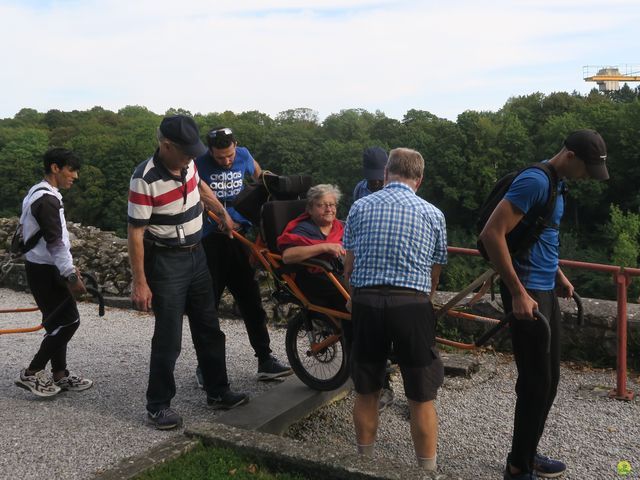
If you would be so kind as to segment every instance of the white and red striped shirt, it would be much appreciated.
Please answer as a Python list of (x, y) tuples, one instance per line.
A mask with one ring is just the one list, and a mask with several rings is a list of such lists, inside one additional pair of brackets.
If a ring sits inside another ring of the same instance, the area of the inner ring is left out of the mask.
[[(144, 236), (159, 244), (167, 246), (189, 246), (197, 244), (201, 240), (202, 228), (202, 215), (203, 209), (198, 188), (200, 180), (195, 163), (191, 161), (181, 176), (172, 175), (158, 158), (158, 150), (154, 155), (137, 166), (131, 178), (128, 202), (128, 223), (134, 226), (148, 226)], [(178, 228), (182, 228), (184, 235), (184, 242), (179, 241)]]

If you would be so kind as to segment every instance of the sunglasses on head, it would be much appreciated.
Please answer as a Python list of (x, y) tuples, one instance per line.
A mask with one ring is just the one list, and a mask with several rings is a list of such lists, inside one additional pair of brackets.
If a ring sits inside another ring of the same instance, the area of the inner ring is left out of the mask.
[(221, 128), (223, 129), (213, 130), (209, 131), (207, 135), (210, 139), (214, 139), (218, 137), (219, 136), (229, 136), (234, 134), (230, 128)]

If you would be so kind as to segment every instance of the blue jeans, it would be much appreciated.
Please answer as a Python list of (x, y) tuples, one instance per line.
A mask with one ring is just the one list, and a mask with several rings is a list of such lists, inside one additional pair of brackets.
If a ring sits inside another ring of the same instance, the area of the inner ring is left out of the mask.
[(220, 330), (212, 284), (203, 248), (199, 245), (192, 249), (150, 247), (145, 245), (145, 270), (149, 286), (152, 292), (152, 305), (155, 316), (155, 326), (151, 349), (149, 381), (147, 392), (147, 411), (154, 412), (168, 408), (176, 390), (174, 376), (175, 364), (181, 349), (183, 315), (187, 315), (198, 362), (202, 370), (205, 389), (209, 395), (217, 395), (229, 389), (226, 367), (225, 350), (225, 334)]

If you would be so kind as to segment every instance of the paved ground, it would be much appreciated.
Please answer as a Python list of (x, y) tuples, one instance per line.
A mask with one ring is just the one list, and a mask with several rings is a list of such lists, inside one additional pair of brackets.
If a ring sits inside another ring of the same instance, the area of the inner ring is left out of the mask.
[[(124, 458), (144, 451), (179, 431), (159, 432), (144, 425), (144, 407), (152, 317), (127, 310), (108, 309), (105, 318), (98, 317), (96, 305), (81, 304), (82, 324), (70, 347), (69, 366), (96, 381), (95, 387), (83, 393), (64, 393), (51, 400), (39, 400), (13, 385), (13, 379), (34, 353), (42, 338), (40, 333), (0, 336), (0, 478), (39, 479), (43, 478), (72, 479), (88, 478)], [(640, 471), (640, 403), (615, 401), (598, 395), (593, 386), (611, 387), (616, 383), (613, 371), (583, 369), (564, 365), (557, 403), (552, 410), (541, 446), (543, 453), (561, 456), (570, 465), (565, 479), (618, 479), (615, 468), (620, 459), (629, 461), (634, 469), (631, 478), (637, 478)], [(499, 479), (511, 436), (515, 372), (510, 356), (484, 354), (480, 358), (483, 364), (481, 371), (470, 379), (447, 379), (438, 401), (441, 424), (439, 459), (441, 470), (451, 478)], [(322, 409), (289, 431), (288, 435), (301, 440), (333, 446), (338, 452), (353, 449), (353, 429), (351, 421), (352, 396), (343, 401)], [(227, 363), (233, 388), (250, 392), (254, 397), (275, 385), (254, 381), (256, 365), (241, 321), (224, 320), (222, 326), (227, 335)], [(182, 353), (176, 369), (178, 392), (173, 405), (184, 417), (187, 425), (213, 418), (217, 415), (206, 407), (204, 393), (196, 387), (193, 373), (195, 357), (187, 328), (185, 328)], [(398, 403), (383, 413), (376, 462), (391, 458), (412, 464), (413, 456), (409, 438), (406, 403), (403, 399), (401, 384), (395, 379)], [(29, 295), (0, 289), (0, 309), (30, 305), (32, 301)], [(38, 323), (38, 314), (0, 314), (0, 326), (21, 326)], [(271, 330), (272, 345), (278, 358), (284, 359), (284, 330)], [(629, 386), (639, 392), (638, 375), (630, 378)]]

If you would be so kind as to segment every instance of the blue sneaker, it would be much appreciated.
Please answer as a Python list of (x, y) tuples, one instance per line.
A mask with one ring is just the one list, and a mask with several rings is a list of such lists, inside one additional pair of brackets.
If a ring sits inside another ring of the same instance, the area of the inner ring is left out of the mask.
[(539, 480), (540, 476), (539, 478), (534, 472), (525, 472), (517, 474), (511, 474), (508, 465), (507, 466), (504, 473), (503, 480)]
[(534, 456), (533, 468), (538, 477), (547, 478), (554, 478), (563, 474), (566, 470), (566, 466), (563, 462), (538, 454)]

